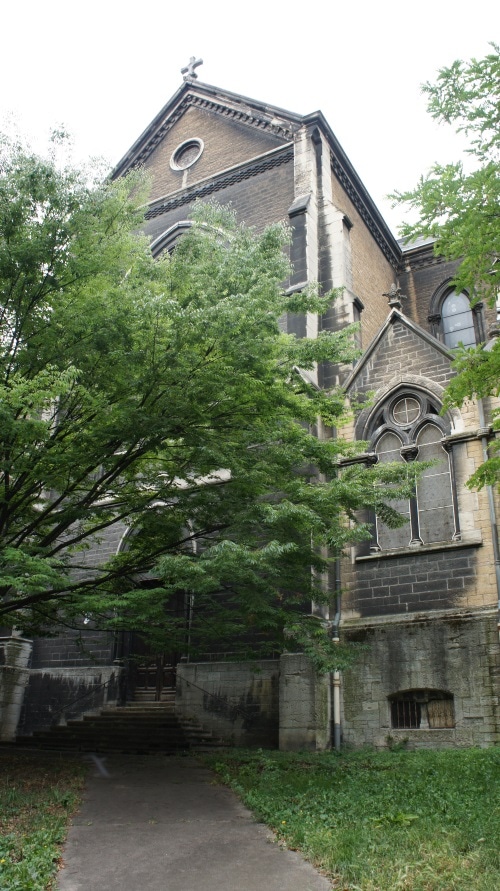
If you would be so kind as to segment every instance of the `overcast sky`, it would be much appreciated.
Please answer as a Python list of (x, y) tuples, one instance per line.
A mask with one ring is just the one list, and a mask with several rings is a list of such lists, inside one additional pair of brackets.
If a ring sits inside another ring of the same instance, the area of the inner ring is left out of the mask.
[(390, 190), (411, 187), (432, 162), (456, 160), (462, 146), (449, 128), (439, 127), (429, 118), (419, 84), (435, 78), (436, 71), (456, 59), (485, 56), (490, 41), (500, 42), (500, 14), (493, 0), (420, 0), (411, 4), (393, 0), (338, 0), (307, 2), (212, 0), (150, 0), (146, 3), (111, 0), (87, 0), (79, 5), (66, 0), (26, 0), (2, 10), (2, 49), (0, 55), (0, 122), (13, 117), (39, 148), (45, 146), (50, 128), (63, 123), (74, 136), (76, 160), (103, 155), (113, 167), (183, 81), (180, 70), (192, 55), (203, 58), (198, 80), (303, 114), (321, 109), (390, 227), (396, 232), (403, 211), (391, 209), (385, 197)]

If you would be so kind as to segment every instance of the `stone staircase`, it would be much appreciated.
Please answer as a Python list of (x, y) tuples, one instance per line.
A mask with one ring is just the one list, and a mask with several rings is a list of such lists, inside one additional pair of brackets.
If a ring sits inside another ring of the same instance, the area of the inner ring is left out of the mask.
[(32, 736), (18, 736), (15, 745), (40, 749), (137, 754), (177, 754), (190, 751), (202, 751), (226, 745), (223, 741), (215, 737), (195, 719), (180, 718), (176, 715), (173, 701), (157, 702), (133, 702), (121, 707), (106, 707), (98, 715), (86, 715), (81, 719), (68, 721), (65, 725), (54, 726), (47, 730), (36, 731)]

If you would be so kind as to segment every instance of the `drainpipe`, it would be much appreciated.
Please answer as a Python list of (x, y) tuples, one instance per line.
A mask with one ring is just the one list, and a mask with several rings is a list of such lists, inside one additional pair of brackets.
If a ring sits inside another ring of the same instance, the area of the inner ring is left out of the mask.
[[(496, 512), (493, 488), (490, 484), (485, 487), (487, 491), (492, 538), (495, 569), (497, 594), (498, 600), (498, 610), (497, 628), (500, 639), (500, 552)], [(486, 426), (483, 402), (481, 398), (477, 399), (480, 427), (482, 431), (486, 430)], [(486, 435), (482, 434), (481, 438), (483, 457), (483, 461), (488, 460), (488, 440)]]
[[(340, 688), (341, 682), (339, 670), (335, 670), (332, 674), (333, 710), (333, 746), (335, 750), (339, 751), (341, 747), (341, 721), (340, 698)], [(341, 615), (340, 571), (340, 560), (337, 559), (335, 565), (335, 576), (336, 612), (333, 622), (332, 637), (333, 643), (339, 644), (339, 627)]]

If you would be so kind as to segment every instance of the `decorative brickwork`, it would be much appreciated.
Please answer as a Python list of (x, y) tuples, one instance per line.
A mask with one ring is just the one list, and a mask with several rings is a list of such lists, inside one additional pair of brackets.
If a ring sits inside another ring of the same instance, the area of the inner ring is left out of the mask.
[(185, 190), (180, 194), (153, 204), (149, 208), (145, 215), (146, 220), (166, 213), (177, 208), (191, 204), (196, 200), (204, 199), (231, 186), (252, 178), (264, 172), (271, 170), (289, 162), (293, 159), (293, 150), (288, 148), (262, 159), (258, 162), (240, 167), (232, 172), (220, 177)]
[(438, 344), (425, 340), (401, 318), (394, 315), (375, 351), (361, 362), (357, 367), (350, 386), (358, 395), (378, 390), (400, 379), (406, 379), (410, 376), (422, 376), (422, 383), (426, 378), (444, 388), (452, 377), (451, 363), (446, 351), (439, 348)]

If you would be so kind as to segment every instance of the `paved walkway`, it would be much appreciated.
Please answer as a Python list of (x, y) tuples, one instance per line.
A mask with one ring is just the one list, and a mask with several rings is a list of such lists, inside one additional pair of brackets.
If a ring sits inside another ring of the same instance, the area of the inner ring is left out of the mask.
[(328, 891), (332, 886), (296, 853), (284, 850), (272, 842), (272, 835), (266, 827), (253, 821), (252, 816), (231, 791), (215, 782), (213, 774), (191, 758), (155, 756), (131, 757), (110, 755), (92, 765), (83, 806), (74, 819), (63, 855), (65, 866), (59, 876), (58, 891)]

